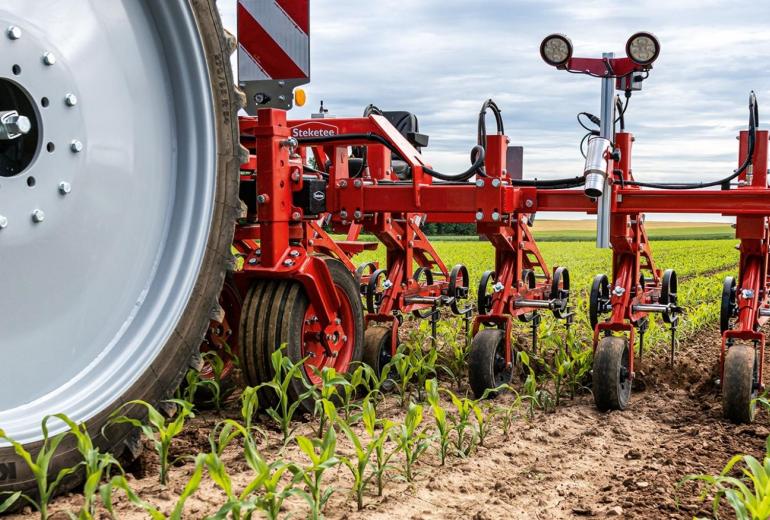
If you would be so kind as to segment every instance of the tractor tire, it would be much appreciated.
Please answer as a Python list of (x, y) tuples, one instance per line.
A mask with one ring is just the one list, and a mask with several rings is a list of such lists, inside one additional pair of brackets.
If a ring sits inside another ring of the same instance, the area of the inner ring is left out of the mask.
[[(239, 140), (236, 97), (228, 46), (214, 0), (145, 1), (105, 5), (81, 0), (46, 7), (21, 0), (12, 0), (0, 9), (0, 26), (18, 25), (23, 32), (23, 45), (10, 47), (0, 41), (0, 64), (17, 59), (23, 72), (16, 79), (32, 101), (48, 106), (44, 93), (57, 97), (71, 91), (78, 96), (37, 111), (38, 124), (47, 133), (37, 160), (16, 176), (4, 175), (0, 203), (10, 223), (0, 234), (0, 255), (4, 269), (14, 275), (0, 277), (0, 327), (5, 361), (12, 370), (0, 381), (0, 428), (34, 454), (42, 446), (41, 419), (59, 412), (86, 424), (96, 446), (124, 458), (137, 456), (141, 449), (137, 430), (126, 425), (108, 426), (110, 415), (129, 400), (143, 400), (156, 406), (173, 394), (187, 370), (199, 364), (199, 348), (232, 258), (230, 250), (238, 208)], [(0, 441), (0, 494), (17, 490), (36, 497), (36, 483), (28, 467), (7, 443)], [(34, 173), (47, 219), (17, 219), (15, 213), (28, 212), (24, 194), (16, 198), (15, 189)], [(50, 461), (49, 476), (82, 462), (73, 438), (67, 435)], [(36, 71), (40, 58), (37, 47), (56, 50), (57, 65)], [(79, 472), (59, 486), (59, 494), (75, 488), (82, 476)], [(49, 422), (49, 437), (68, 430), (65, 424), (52, 418)], [(121, 413), (142, 419), (147, 411), (136, 405)], [(48, 182), (72, 181), (70, 189), (49, 190)], [(124, 103), (123, 96), (146, 95), (142, 103)], [(70, 43), (73, 29), (84, 39), (74, 48)], [(145, 116), (149, 108), (156, 108), (151, 126)], [(69, 12), (74, 24), (61, 23)], [(60, 199), (44, 199), (50, 190)], [(120, 31), (110, 30), (109, 23), (119, 24)], [(68, 139), (83, 139), (70, 147)], [(115, 139), (131, 138), (117, 146)], [(152, 169), (147, 162), (158, 158)]]
[[(289, 399), (298, 401), (312, 385), (320, 382), (312, 368), (334, 367), (338, 373), (346, 373), (351, 365), (362, 360), (363, 352), (363, 311), (358, 284), (354, 277), (340, 261), (329, 258), (325, 260), (335, 284), (341, 305), (341, 318), (347, 341), (336, 357), (326, 356), (320, 343), (308, 339), (318, 326), (313, 319), (317, 314), (302, 285), (294, 280), (255, 280), (245, 298), (240, 330), (241, 362), (244, 377), (249, 384), (255, 386), (272, 380), (275, 374), (271, 361), (272, 354), (285, 345), (285, 355), (295, 364), (308, 357), (301, 378), (293, 379), (288, 388)], [(260, 406), (269, 408), (277, 403), (275, 393), (267, 387), (260, 390)], [(315, 401), (309, 397), (302, 399), (300, 410), (307, 413), (313, 413)]]
[(609, 336), (601, 339), (594, 353), (593, 368), (593, 394), (596, 407), (601, 411), (618, 410), (624, 410), (628, 403), (631, 391), (631, 379), (629, 369), (629, 349), (628, 342), (625, 338)]
[[(512, 367), (506, 367), (505, 358), (505, 331), (498, 329), (485, 329), (478, 332), (473, 339), (468, 360), (469, 380), (472, 391), (477, 399), (482, 398), (485, 392), (510, 382), (512, 375)], [(486, 397), (495, 397), (496, 393), (490, 392)]]
[(722, 399), (723, 417), (735, 423), (750, 423), (754, 420), (755, 408), (753, 401), (757, 394), (755, 384), (756, 374), (756, 350), (750, 345), (734, 345), (727, 349), (724, 362), (724, 372), (722, 386)]

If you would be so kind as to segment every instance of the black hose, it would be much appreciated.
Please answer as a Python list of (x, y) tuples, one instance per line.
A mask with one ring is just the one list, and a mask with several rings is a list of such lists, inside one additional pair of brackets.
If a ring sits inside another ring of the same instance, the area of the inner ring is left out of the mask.
[(729, 183), (743, 173), (752, 163), (756, 140), (757, 127), (759, 123), (758, 110), (758, 104), (754, 91), (751, 91), (749, 101), (749, 132), (747, 156), (741, 166), (729, 176), (718, 180), (702, 183), (654, 183), (635, 181), (626, 181), (622, 184), (628, 185), (658, 189), (685, 190), (706, 188), (716, 186), (721, 186), (725, 189), (729, 189)]

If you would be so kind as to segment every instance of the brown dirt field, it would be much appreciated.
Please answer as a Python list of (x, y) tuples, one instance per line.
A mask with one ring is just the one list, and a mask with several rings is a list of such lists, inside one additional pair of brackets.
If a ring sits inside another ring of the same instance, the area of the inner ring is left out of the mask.
[[(337, 488), (324, 513), (329, 519), (494, 519), (498, 518), (529, 519), (603, 518), (674, 519), (710, 516), (710, 501), (700, 501), (695, 485), (687, 484), (677, 491), (677, 482), (690, 473), (718, 473), (729, 458), (738, 452), (762, 456), (769, 431), (767, 414), (762, 412), (756, 424), (739, 426), (722, 422), (720, 401), (714, 386), (714, 371), (719, 345), (717, 331), (705, 331), (698, 340), (681, 346), (674, 369), (668, 366), (665, 356), (647, 357), (639, 368), (631, 405), (625, 412), (598, 413), (589, 394), (567, 401), (554, 413), (538, 413), (532, 421), (518, 420), (505, 438), (497, 421), (485, 447), (466, 459), (451, 458), (443, 468), (432, 449), (419, 461), (417, 479), (409, 485), (392, 474), (382, 497), (367, 493), (364, 510), (358, 513), (349, 492), (350, 478), (346, 467), (331, 470), (327, 482)], [(191, 464), (172, 469), (170, 486), (164, 488), (157, 483), (156, 458), (148, 450), (132, 468), (131, 484), (143, 498), (169, 513), (192, 470)], [(236, 416), (236, 407), (221, 414), (204, 413), (192, 421), (174, 447), (175, 455), (188, 454), (208, 449), (207, 433), (222, 416)], [(187, 504), (185, 518), (198, 519), (215, 512), (224, 500), (222, 493), (205, 477), (203, 485)], [(248, 480), (248, 469), (235, 444), (224, 454), (238, 490)], [(115, 507), (121, 519), (141, 519), (147, 516), (131, 506), (121, 494)], [(271, 430), (259, 448), (273, 459), (280, 450), (280, 434)], [(404, 415), (394, 397), (389, 398), (378, 408), (385, 416), (398, 420)], [(300, 519), (308, 509), (296, 496), (286, 501), (286, 514)], [(77, 494), (57, 499), (54, 510), (76, 510), (81, 498)], [(292, 444), (282, 454), (283, 459), (303, 460)], [(313, 423), (301, 423), (297, 432), (312, 436)], [(349, 452), (349, 445), (340, 434), (338, 451)], [(501, 395), (494, 404), (501, 405), (512, 398)], [(31, 518), (36, 515), (29, 513), (11, 518)], [(426, 411), (426, 424), (433, 421)], [(67, 518), (61, 512), (53, 518)]]

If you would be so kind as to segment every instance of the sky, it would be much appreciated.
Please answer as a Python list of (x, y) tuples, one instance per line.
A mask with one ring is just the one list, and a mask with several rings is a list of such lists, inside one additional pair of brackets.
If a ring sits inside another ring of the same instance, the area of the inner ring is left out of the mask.
[[(336, 116), (359, 116), (370, 102), (385, 110), (407, 110), (418, 116), (421, 132), (430, 135), (430, 146), (423, 151), (436, 169), (452, 173), (465, 170), (469, 164), (469, 151), (475, 143), (478, 113), (483, 100), (493, 98), (501, 108), (511, 145), (523, 145), (525, 178), (573, 177), (582, 173), (583, 161), (577, 146), (584, 133), (575, 120), (578, 111), (599, 113), (601, 80), (548, 67), (538, 55), (542, 37), (555, 32), (567, 35), (573, 43), (575, 57), (600, 57), (603, 51), (622, 56), (628, 36), (640, 30), (653, 32), (661, 43), (662, 51), (641, 91), (633, 93), (626, 116), (626, 126), (636, 136), (632, 170), (639, 181), (697, 181), (718, 179), (731, 173), (737, 164), (737, 130), (746, 127), (748, 94), (753, 88), (758, 96), (761, 122), (763, 101), (770, 105), (770, 1), (679, 0), (583, 0), (574, 2), (559, 0), (311, 0), (311, 83), (306, 86), (308, 104), (291, 112), (299, 119), (317, 111), (320, 100)], [(236, 28), (235, 0), (218, 0), (224, 23), (234, 33)]]

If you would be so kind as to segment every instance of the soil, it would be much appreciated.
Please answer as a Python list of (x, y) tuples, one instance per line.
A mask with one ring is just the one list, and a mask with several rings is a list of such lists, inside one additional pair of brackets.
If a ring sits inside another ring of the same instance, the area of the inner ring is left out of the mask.
[[(606, 518), (680, 519), (711, 516), (710, 498), (701, 499), (695, 483), (678, 484), (685, 475), (696, 473), (718, 473), (732, 456), (741, 452), (761, 457), (770, 431), (767, 413), (761, 413), (753, 425), (735, 425), (722, 421), (720, 399), (715, 385), (719, 338), (718, 331), (707, 331), (680, 347), (674, 368), (669, 366), (667, 355), (647, 356), (639, 366), (629, 409), (623, 412), (598, 413), (589, 393), (563, 402), (555, 413), (537, 413), (533, 420), (519, 419), (505, 437), (498, 419), (484, 446), (468, 458), (450, 458), (442, 468), (432, 449), (420, 460), (416, 479), (409, 484), (392, 474), (381, 498), (367, 492), (364, 511), (356, 511), (355, 499), (348, 494), (351, 478), (343, 465), (331, 471), (326, 481), (336, 489), (324, 513), (330, 519), (438, 519), (471, 518), (479, 520), (503, 518), (521, 519)], [(192, 463), (173, 468), (168, 487), (158, 485), (156, 456), (147, 451), (130, 469), (131, 486), (144, 498), (168, 514), (192, 471)], [(208, 431), (224, 416), (237, 416), (236, 403), (223, 413), (205, 412), (194, 419), (174, 445), (176, 456), (208, 450)], [(197, 519), (216, 512), (224, 501), (223, 495), (207, 478), (187, 504), (184, 518)], [(251, 476), (238, 446), (232, 445), (224, 455), (237, 489), (241, 489)], [(270, 430), (261, 444), (262, 453), (274, 460), (281, 449), (280, 433)], [(116, 509), (119, 519), (138, 519), (147, 517), (119, 494)], [(389, 397), (377, 410), (394, 421), (404, 416), (395, 397)], [(294, 496), (285, 503), (287, 516), (303, 518), (308, 510), (300, 498)], [(76, 510), (81, 499), (77, 494), (56, 499), (54, 511)], [(285, 459), (304, 461), (292, 444), (279, 455)], [(298, 433), (312, 436), (313, 422), (299, 423)], [(340, 435), (338, 451), (349, 454), (350, 445)], [(502, 406), (512, 398), (502, 394), (493, 405)], [(11, 518), (32, 518), (33, 512)], [(734, 514), (723, 508), (724, 518)], [(61, 512), (53, 518), (67, 518)], [(433, 418), (426, 414), (426, 425)]]

